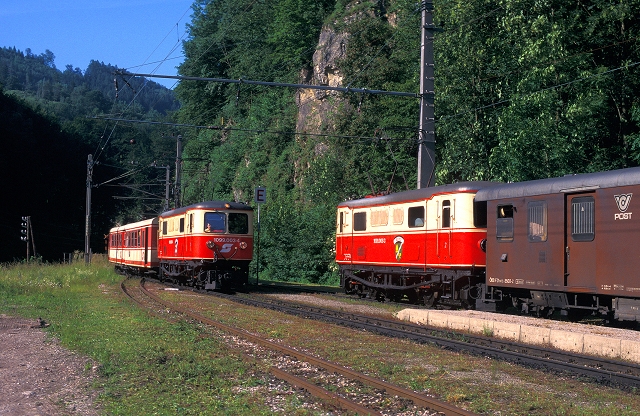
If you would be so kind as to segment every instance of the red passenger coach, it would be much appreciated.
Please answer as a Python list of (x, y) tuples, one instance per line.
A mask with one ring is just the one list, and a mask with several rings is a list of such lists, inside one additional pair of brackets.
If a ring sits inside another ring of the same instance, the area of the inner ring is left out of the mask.
[(489, 182), (466, 182), (344, 202), (338, 205), (336, 240), (336, 260), (340, 267), (341, 283), (347, 293), (357, 293), (374, 298), (398, 300), (405, 296), (411, 301), (423, 300), (428, 306), (437, 303), (456, 305), (474, 303), (472, 289), (478, 283), (484, 281), (486, 230), (486, 203), (475, 203), (474, 198), (478, 189), (494, 185)]
[(158, 240), (159, 276), (162, 281), (166, 279), (212, 290), (238, 288), (248, 284), (249, 264), (252, 260), (253, 246), (253, 209), (248, 205), (241, 203), (218, 201), (210, 201), (196, 204), (166, 212), (160, 215)]
[(123, 272), (131, 272), (135, 274), (156, 271), (159, 265), (157, 251), (157, 242), (158, 220), (159, 219), (155, 218), (112, 228), (110, 231), (108, 243), (108, 260), (115, 265), (116, 270)]

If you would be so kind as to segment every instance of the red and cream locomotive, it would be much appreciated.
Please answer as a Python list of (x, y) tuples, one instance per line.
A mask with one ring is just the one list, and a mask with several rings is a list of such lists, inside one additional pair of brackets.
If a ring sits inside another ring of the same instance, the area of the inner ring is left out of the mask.
[(486, 231), (486, 204), (476, 204), (473, 199), (478, 190), (491, 184), (486, 182), (468, 182), (430, 188), (426, 188), (344, 202), (338, 205), (336, 241), (336, 260), (340, 268), (341, 284), (347, 293), (354, 293), (379, 299), (388, 298), (396, 301), (407, 295), (411, 302), (422, 301), (429, 306), (435, 303), (457, 305), (471, 302), (469, 290), (484, 280)]
[[(208, 201), (179, 208), (163, 213), (157, 218), (113, 228), (110, 233), (109, 242), (109, 261), (115, 263), (117, 268), (136, 273), (156, 273), (160, 280), (166, 280), (197, 287), (214, 290), (240, 288), (248, 283), (249, 265), (252, 259), (253, 247), (253, 209), (248, 205), (241, 203), (218, 201)], [(135, 237), (137, 232), (144, 232), (147, 237), (143, 239)], [(142, 254), (150, 256), (148, 262), (141, 262)]]

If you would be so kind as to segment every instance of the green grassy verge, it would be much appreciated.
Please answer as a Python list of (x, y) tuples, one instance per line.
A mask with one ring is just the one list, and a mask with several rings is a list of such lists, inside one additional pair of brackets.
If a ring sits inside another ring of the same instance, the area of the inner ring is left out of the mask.
[[(0, 313), (29, 318), (41, 317), (51, 325), (46, 329), (51, 336), (58, 338), (62, 345), (91, 358), (97, 363), (99, 376), (95, 386), (100, 393), (98, 403), (107, 415), (179, 415), (201, 414), (256, 415), (273, 413), (265, 403), (263, 390), (259, 388), (267, 383), (266, 377), (244, 362), (215, 337), (206, 336), (197, 325), (180, 321), (171, 322), (148, 315), (120, 294), (119, 285), (123, 277), (115, 274), (107, 263), (98, 261), (91, 265), (20, 265), (0, 266)], [(293, 397), (289, 402), (280, 403), (284, 410), (300, 414)]]

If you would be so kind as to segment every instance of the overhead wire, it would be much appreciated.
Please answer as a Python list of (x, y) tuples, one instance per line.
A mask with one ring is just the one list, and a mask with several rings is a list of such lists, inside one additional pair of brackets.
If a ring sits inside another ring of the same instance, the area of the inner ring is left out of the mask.
[[(94, 153), (93, 158), (94, 164), (97, 162), (105, 149), (114, 133), (118, 124), (116, 121), (104, 144), (102, 144), (102, 140), (104, 137), (104, 132), (99, 142), (98, 147)], [(163, 60), (159, 61), (152, 73), (158, 70), (162, 64), (168, 60), (170, 55), (174, 52), (180, 43), (181, 39), (179, 36), (177, 41)], [(140, 90), (136, 92), (131, 100), (119, 114), (123, 114), (126, 109), (130, 108), (135, 100), (147, 84), (146, 79)], [(173, 25), (171, 29), (154, 50), (149, 55), (145, 60), (142, 65), (145, 65), (147, 60), (151, 57), (173, 31)], [(178, 21), (175, 26), (181, 21), (191, 8), (190, 6), (183, 14)], [(135, 77), (131, 76), (127, 82), (131, 81)], [(184, 31), (182, 38), (186, 35), (186, 31)], [(105, 133), (107, 129), (105, 126)]]
[(540, 89), (526, 94), (520, 95), (517, 97), (506, 99), (486, 105), (478, 107), (449, 116), (438, 117), (438, 120), (453, 118), (462, 115), (492, 107), (493, 107), (518, 99), (531, 96), (538, 93), (559, 88), (579, 82), (611, 73), (615, 72), (635, 66), (640, 65), (640, 62), (635, 62), (630, 64), (605, 71), (556, 85)]
[(119, 122), (124, 122), (157, 125), (165, 125), (175, 127), (183, 127), (219, 131), (223, 132), (228, 131), (235, 131), (255, 133), (262, 133), (288, 135), (314, 136), (319, 137), (330, 137), (350, 139), (377, 140), (412, 140), (414, 139), (385, 137), (349, 135), (342, 135), (326, 133), (307, 133), (292, 131), (283, 131), (264, 129), (254, 129), (218, 126), (206, 125), (199, 125), (183, 123), (175, 123), (155, 121), (146, 120), (124, 119), (106, 118), (95, 116), (88, 118), (108, 120)]

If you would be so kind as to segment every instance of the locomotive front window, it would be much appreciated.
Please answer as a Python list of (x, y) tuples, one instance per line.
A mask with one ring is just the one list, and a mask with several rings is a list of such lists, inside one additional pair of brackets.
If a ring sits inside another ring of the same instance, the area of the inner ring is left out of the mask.
[(243, 213), (229, 213), (229, 233), (234, 234), (247, 234), (249, 230), (248, 223), (249, 225), (248, 219), (248, 215)]
[(473, 206), (474, 210), (473, 214), (474, 216), (474, 226), (477, 228), (486, 228), (487, 224), (487, 201), (474, 201)]
[(424, 227), (424, 217), (425, 219), (424, 210), (424, 206), (418, 206), (416, 207), (412, 207), (408, 208), (408, 218), (409, 222), (408, 224), (410, 228), (420, 227)]
[(512, 205), (500, 205), (497, 209), (496, 232), (496, 236), (498, 241), (513, 241), (514, 233), (514, 229), (513, 214), (514, 210)]
[(226, 225), (225, 222), (226, 216), (224, 213), (216, 212), (209, 212), (204, 214), (204, 222), (205, 226), (204, 231), (207, 232), (223, 233), (226, 229)]

